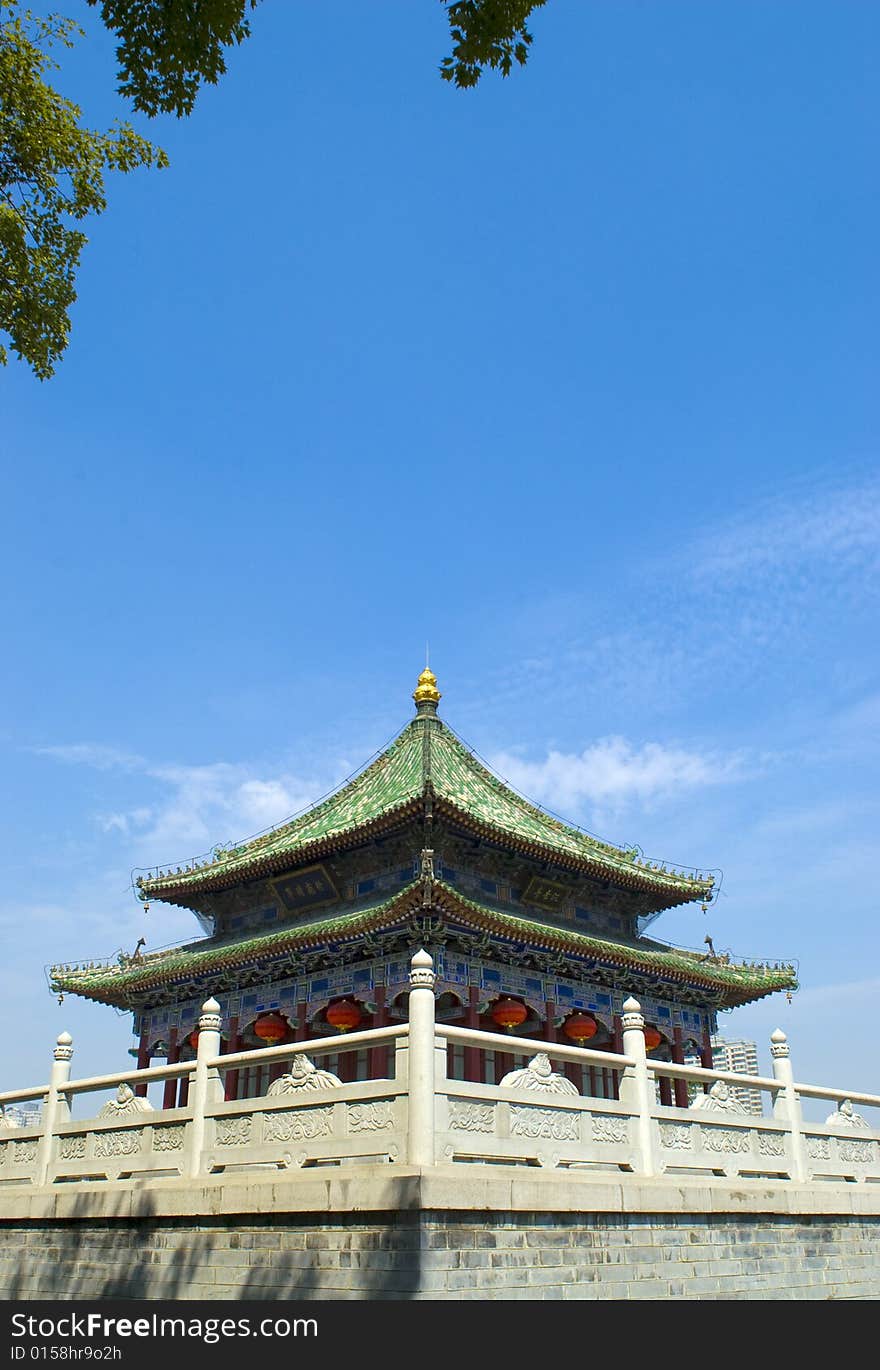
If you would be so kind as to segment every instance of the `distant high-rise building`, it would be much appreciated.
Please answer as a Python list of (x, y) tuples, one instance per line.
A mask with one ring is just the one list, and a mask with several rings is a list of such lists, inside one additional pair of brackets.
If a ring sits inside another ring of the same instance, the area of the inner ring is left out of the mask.
[[(739, 1074), (759, 1075), (756, 1043), (743, 1039), (729, 1040), (713, 1034), (711, 1038), (714, 1069)], [(735, 1096), (744, 1112), (757, 1116), (763, 1115), (763, 1095), (760, 1090), (743, 1087), (731, 1086), (731, 1091)], [(702, 1086), (689, 1082), (688, 1093), (691, 1100)], [(700, 1058), (694, 1054), (685, 1058), (687, 1064), (700, 1065)]]
[[(743, 1039), (728, 1040), (719, 1036), (712, 1036), (711, 1040), (714, 1068), (740, 1074), (759, 1075), (756, 1043)], [(732, 1086), (731, 1088), (745, 1112), (758, 1116), (763, 1114), (763, 1096), (761, 1090)]]
[(38, 1126), (41, 1122), (42, 1110), (41, 1105), (28, 1103), (23, 1106), (8, 1106), (3, 1109), (0, 1118), (0, 1125), (14, 1128)]

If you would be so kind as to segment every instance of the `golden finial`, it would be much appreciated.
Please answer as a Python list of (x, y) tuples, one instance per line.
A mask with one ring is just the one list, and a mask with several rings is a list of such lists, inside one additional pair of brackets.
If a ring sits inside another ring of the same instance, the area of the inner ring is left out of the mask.
[(418, 683), (413, 695), (418, 711), (434, 712), (442, 694), (437, 688), (436, 677), (427, 665), (419, 676)]

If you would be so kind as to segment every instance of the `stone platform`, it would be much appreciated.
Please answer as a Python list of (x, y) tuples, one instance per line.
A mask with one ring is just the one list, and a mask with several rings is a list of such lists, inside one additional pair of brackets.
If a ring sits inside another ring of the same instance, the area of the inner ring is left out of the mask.
[(475, 1167), (358, 1165), (282, 1176), (275, 1172), (189, 1181), (173, 1180), (5, 1191), (0, 1226), (0, 1290), (6, 1299), (441, 1299), (866, 1299), (880, 1297), (880, 1185), (778, 1185), (763, 1181), (609, 1179), (592, 1175), (539, 1173), (502, 1166)]

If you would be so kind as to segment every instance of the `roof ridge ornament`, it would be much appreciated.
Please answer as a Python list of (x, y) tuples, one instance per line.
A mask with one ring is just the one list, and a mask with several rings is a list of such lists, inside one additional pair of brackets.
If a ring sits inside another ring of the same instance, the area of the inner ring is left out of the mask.
[(442, 696), (437, 686), (437, 679), (427, 664), (419, 676), (413, 696), (416, 706), (417, 713), (421, 715), (427, 714), (432, 715), (436, 714), (438, 704)]

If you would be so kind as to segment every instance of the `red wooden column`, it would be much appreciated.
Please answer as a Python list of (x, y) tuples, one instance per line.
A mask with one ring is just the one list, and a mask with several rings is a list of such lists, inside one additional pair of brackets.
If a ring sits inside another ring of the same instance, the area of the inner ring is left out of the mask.
[[(711, 1044), (711, 1035), (708, 1029), (705, 1029), (703, 1035), (703, 1042), (700, 1054), (701, 1066), (705, 1069), (714, 1069), (714, 1056)], [(704, 1083), (703, 1088), (705, 1093), (709, 1093), (709, 1086)]]
[[(237, 1051), (241, 1051), (241, 1038), (238, 1031), (238, 1014), (229, 1019), (229, 1036), (226, 1051), (228, 1055), (234, 1056)], [(238, 1098), (238, 1070), (227, 1070), (223, 1093), (224, 1098), (228, 1101)], [(221, 1039), (219, 1050), (223, 1051), (223, 1043)]]
[(552, 1001), (545, 1001), (545, 1018), (543, 1034), (545, 1040), (549, 1043), (556, 1043), (558, 1039), (558, 1033), (555, 1022), (557, 1010), (557, 1005)]
[[(162, 1108), (169, 1109), (175, 1107), (177, 1092), (177, 1082), (174, 1078), (165, 1081)], [(177, 1027), (170, 1028), (167, 1060), (167, 1064), (175, 1064), (179, 1061), (180, 1050), (177, 1043), (178, 1033)]]
[(672, 1087), (672, 1083), (668, 1077), (659, 1077), (659, 1086), (660, 1102), (662, 1106), (672, 1106), (673, 1102)]
[[(623, 1037), (622, 1022), (620, 1016), (616, 1014), (613, 1017), (613, 1035), (612, 1048), (613, 1054), (623, 1055)], [(611, 1071), (611, 1087), (608, 1097), (619, 1099), (619, 1071)]]
[[(148, 1035), (148, 1031), (145, 1027), (141, 1033), (139, 1041), (137, 1060), (137, 1070), (140, 1071), (149, 1067), (150, 1053)], [(135, 1084), (134, 1094), (141, 1097), (146, 1097), (148, 1088), (146, 1083)]]
[[(267, 1088), (289, 1070), (289, 1063), (282, 1061), (270, 1063), (269, 1067)], [(282, 1016), (287, 1017), (287, 1015)]]
[[(564, 1074), (575, 1087), (579, 1093), (584, 1093), (585, 1079), (585, 1075), (584, 1068), (578, 1063), (567, 1061), (563, 1063), (563, 1070)], [(563, 1029), (559, 1028), (557, 1031), (557, 1040), (561, 1041), (565, 1041)], [(576, 1045), (572, 1042), (568, 1042), (569, 1045)]]
[[(464, 1053), (464, 1078), (469, 1081), (482, 1083), (483, 1078), (482, 1061), (482, 1052), (478, 1047), (466, 1046)], [(470, 1030), (479, 1030), (479, 1018), (478, 1009), (480, 994), (479, 987), (471, 985), (469, 989), (469, 999), (466, 1014), (466, 1025)]]
[[(673, 1063), (684, 1065), (684, 1052), (681, 1028), (676, 1026), (673, 1031), (673, 1041), (671, 1051)], [(673, 1082), (675, 1102), (675, 1106), (686, 1109), (689, 1105), (687, 1082), (682, 1079), (677, 1079)]]
[(514, 1059), (511, 1053), (496, 1050), (494, 1054), (494, 1063), (495, 1081), (496, 1085), (500, 1083), (504, 1075), (513, 1070), (514, 1066)]
[[(188, 1105), (189, 1078), (185, 1076), (180, 1078), (178, 1090), (178, 1107), (184, 1108)], [(180, 1051), (177, 1052), (179, 1058)]]
[(347, 1083), (352, 1082), (356, 1079), (357, 1065), (356, 1053), (352, 1051), (343, 1052), (341, 1049), (345, 1044), (347, 1033), (337, 1033), (340, 1048), (337, 1073), (341, 1083)]
[[(385, 1079), (388, 1074), (388, 1047), (384, 1045), (378, 1045), (371, 1048), (369, 1055), (368, 1078), (373, 1079)], [(374, 1016), (374, 1027), (381, 1028), (388, 1026), (389, 1018), (386, 1005), (386, 986), (376, 986), (374, 990), (376, 1006), (376, 1012)]]

